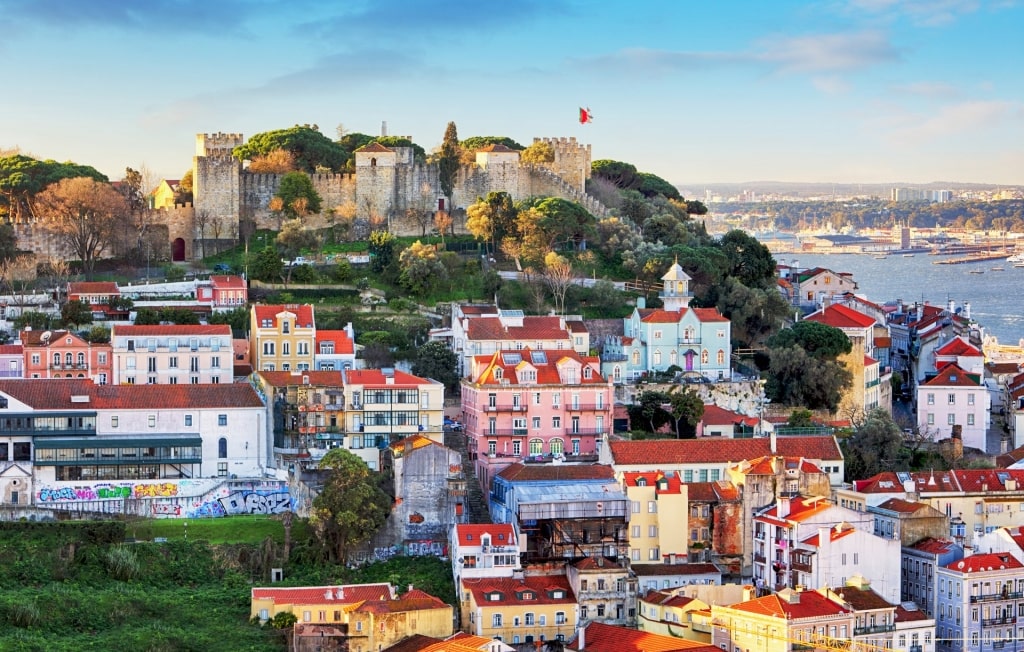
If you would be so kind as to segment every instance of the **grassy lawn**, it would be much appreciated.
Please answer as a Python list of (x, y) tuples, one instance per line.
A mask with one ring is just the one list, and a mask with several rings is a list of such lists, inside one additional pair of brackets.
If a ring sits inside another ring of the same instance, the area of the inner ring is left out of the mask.
[[(267, 516), (233, 516), (221, 518), (186, 519), (155, 519), (128, 522), (126, 529), (127, 536), (140, 540), (151, 540), (162, 537), (170, 541), (180, 541), (185, 539), (186, 530), (190, 540), (204, 540), (212, 544), (235, 543), (259, 544), (269, 536), (277, 543), (284, 543), (284, 527), (280, 520)], [(296, 518), (293, 522), (293, 541), (306, 537), (306, 523)]]

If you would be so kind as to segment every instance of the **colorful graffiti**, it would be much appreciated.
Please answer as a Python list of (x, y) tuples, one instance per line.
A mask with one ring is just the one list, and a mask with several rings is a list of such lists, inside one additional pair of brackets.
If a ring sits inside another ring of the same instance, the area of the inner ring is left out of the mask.
[(38, 502), (45, 503), (77, 501), (105, 500), (135, 498), (150, 498), (173, 497), (178, 495), (179, 488), (176, 483), (167, 482), (151, 484), (138, 483), (134, 484), (102, 484), (55, 488), (45, 487), (39, 490), (37, 497)]
[(414, 541), (406, 542), (405, 547), (407, 556), (431, 556), (442, 557), (447, 554), (447, 547), (444, 542), (432, 541)]
[(291, 509), (291, 497), (287, 491), (273, 493), (249, 491), (235, 491), (226, 496), (210, 500), (197, 504), (188, 512), (188, 516), (193, 518), (204, 517), (217, 517), (229, 515), (249, 514), (253, 515), (260, 514), (268, 515), (284, 513)]

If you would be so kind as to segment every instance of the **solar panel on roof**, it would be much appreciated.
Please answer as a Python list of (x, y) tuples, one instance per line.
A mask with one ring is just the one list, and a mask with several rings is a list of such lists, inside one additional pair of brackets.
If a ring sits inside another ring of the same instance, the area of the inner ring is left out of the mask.
[(501, 310), (499, 314), (503, 317), (524, 317), (524, 311), (520, 310)]

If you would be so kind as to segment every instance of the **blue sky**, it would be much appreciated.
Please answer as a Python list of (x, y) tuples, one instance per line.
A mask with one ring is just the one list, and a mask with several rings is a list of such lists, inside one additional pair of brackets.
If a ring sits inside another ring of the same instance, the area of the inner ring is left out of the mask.
[[(116, 180), (127, 166), (145, 166), (154, 177), (177, 178), (190, 167), (196, 132), (257, 132), (311, 123), (333, 138), (337, 127), (376, 135), (386, 120), (389, 135), (408, 135), (428, 150), (438, 146), (448, 121), (455, 121), (460, 137), (503, 134), (527, 145), (536, 136), (573, 136), (593, 146), (593, 157), (623, 160), (689, 189), (703, 183), (765, 180), (835, 182), (956, 181), (1024, 185), (1024, 2), (1011, 0), (857, 0), (713, 2), (690, 0), (603, 2), (567, 0), (355, 0), (336, 2), (304, 0), (0, 0), (5, 85), (0, 102), (0, 150), (17, 146), (33, 156), (91, 164)], [(576, 121), (579, 106), (590, 107), (596, 120), (584, 126)]]

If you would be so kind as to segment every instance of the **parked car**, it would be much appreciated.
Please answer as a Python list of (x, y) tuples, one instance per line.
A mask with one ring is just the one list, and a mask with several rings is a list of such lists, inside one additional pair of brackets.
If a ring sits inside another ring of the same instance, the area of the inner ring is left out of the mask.
[(218, 263), (213, 266), (213, 270), (216, 272), (231, 272), (231, 266), (226, 263)]
[(463, 427), (461, 423), (457, 421), (453, 420), (445, 416), (443, 425), (445, 429), (449, 429), (455, 431), (461, 431)]

